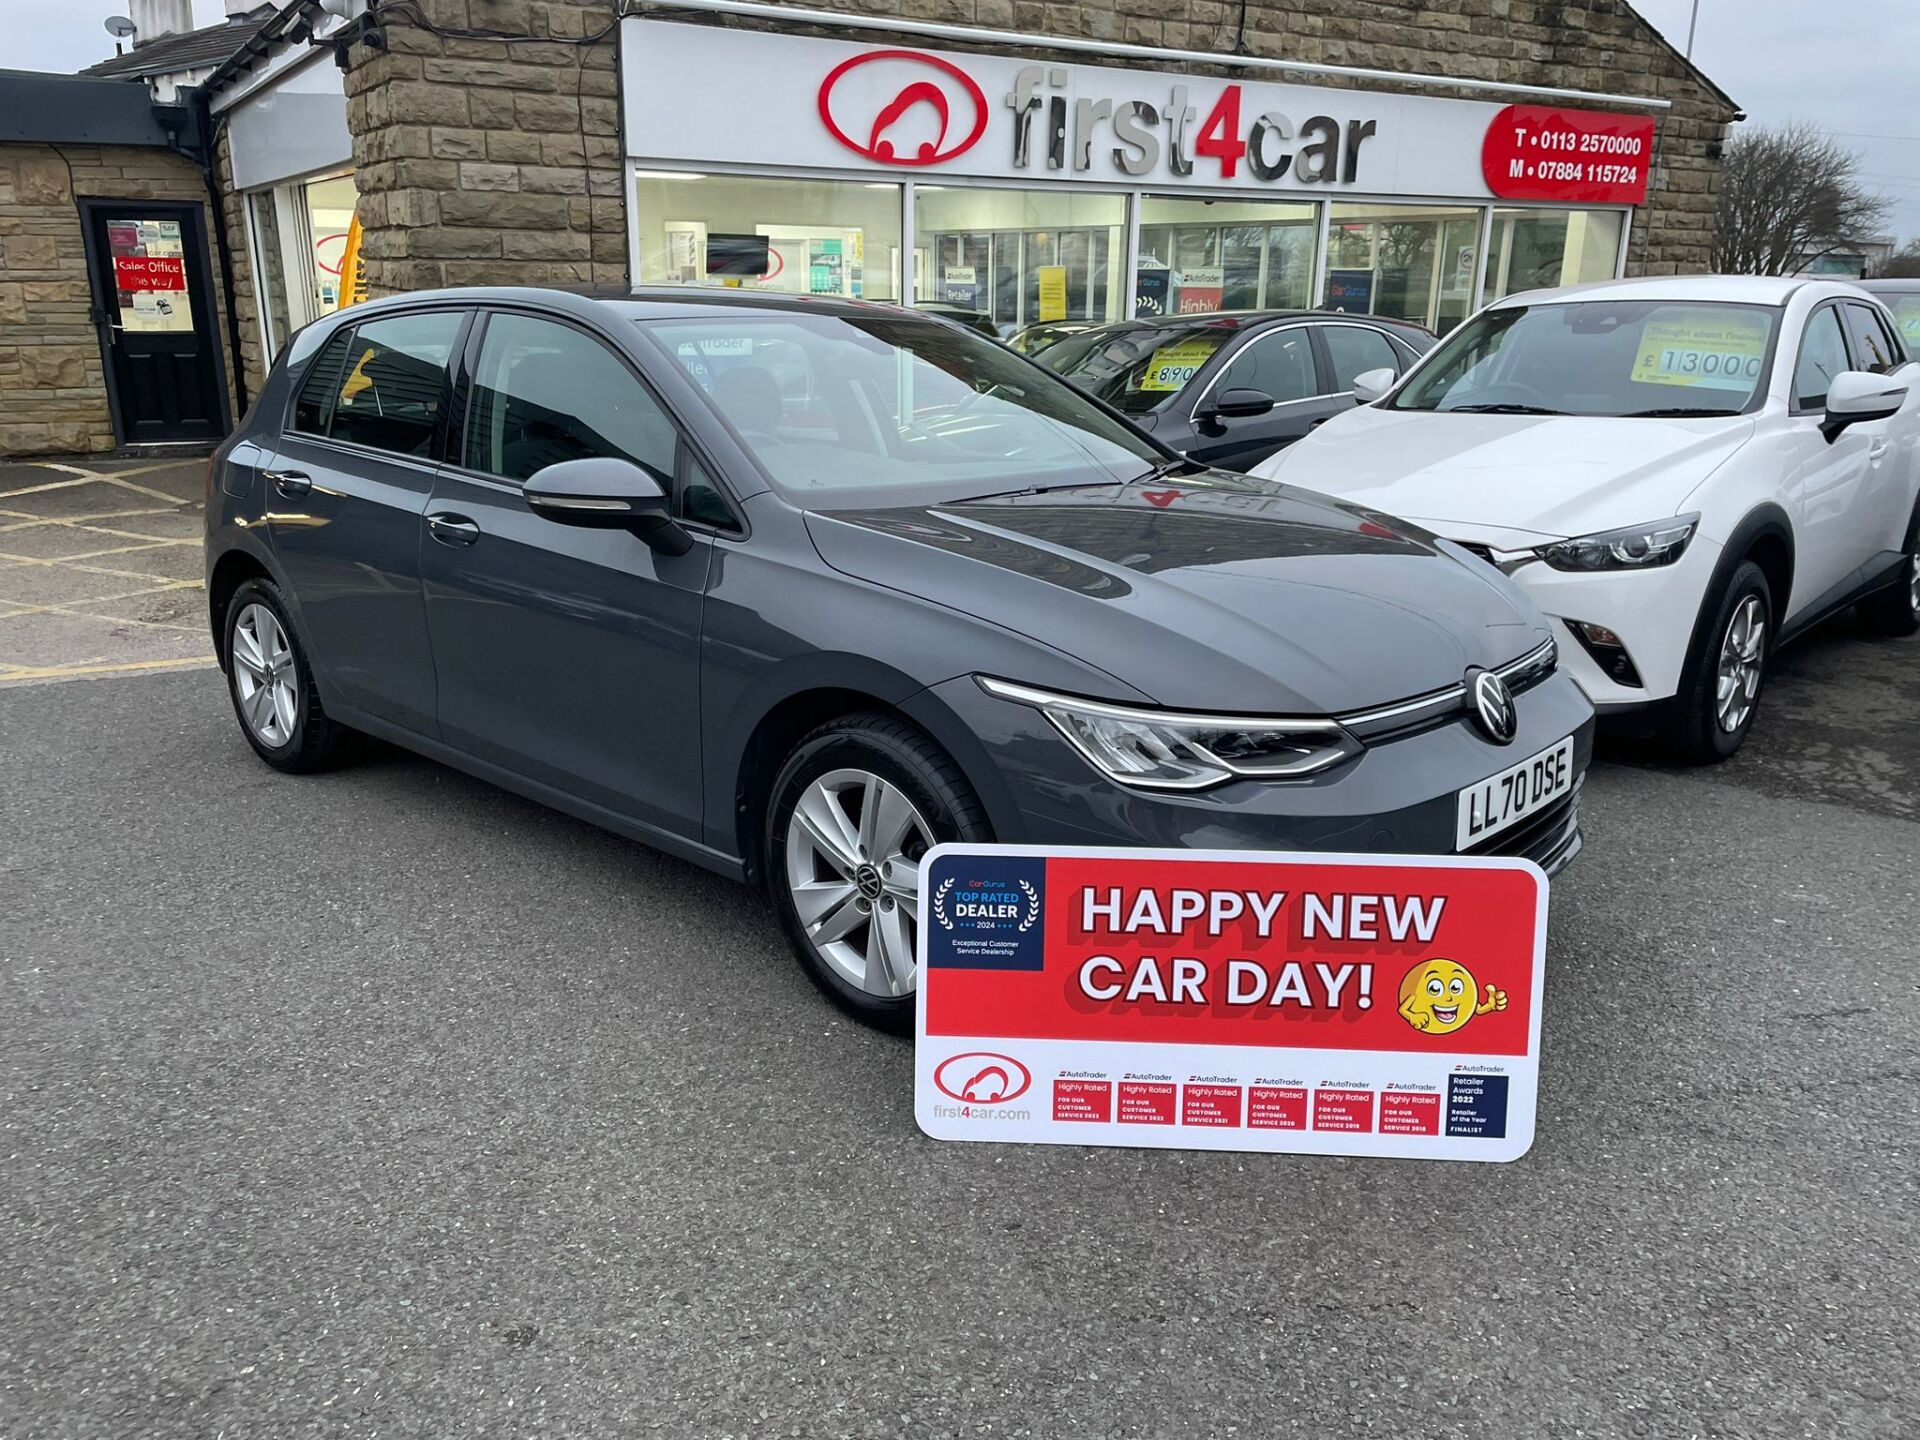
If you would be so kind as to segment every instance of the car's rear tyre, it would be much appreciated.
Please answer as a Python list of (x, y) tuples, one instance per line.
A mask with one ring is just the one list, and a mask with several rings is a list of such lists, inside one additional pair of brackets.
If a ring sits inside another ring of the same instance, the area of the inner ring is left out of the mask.
[(912, 1029), (917, 979), (920, 857), (935, 844), (955, 841), (990, 842), (993, 837), (984, 809), (957, 766), (927, 735), (901, 719), (878, 714), (858, 714), (834, 720), (811, 733), (795, 748), (773, 784), (764, 840), (765, 877), (789, 943), (811, 979), (840, 1006), (869, 1024), (900, 1031)]
[(1774, 603), (1765, 574), (1754, 562), (1745, 561), (1736, 569), (1723, 590), (1688, 670), (1668, 710), (1663, 738), (1671, 758), (1690, 764), (1714, 763), (1733, 755), (1744, 742), (1758, 708), (1774, 639)]
[(1920, 631), (1920, 508), (1909, 525), (1904, 550), (1904, 559), (1899, 578), (1895, 583), (1860, 602), (1857, 611), (1861, 623), (1869, 632), (1892, 637), (1908, 636)]
[(337, 762), (349, 751), (355, 734), (324, 714), (303, 645), (279, 590), (271, 581), (259, 577), (240, 584), (229, 602), (222, 632), (230, 696), (242, 733), (256, 753), (270, 766), (288, 773), (310, 773)]

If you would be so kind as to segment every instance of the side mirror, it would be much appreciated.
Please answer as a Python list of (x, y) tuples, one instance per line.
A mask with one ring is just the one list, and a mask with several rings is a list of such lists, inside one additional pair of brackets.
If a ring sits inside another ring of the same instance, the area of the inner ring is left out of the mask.
[(1195, 418), (1202, 420), (1251, 417), (1266, 414), (1275, 407), (1275, 400), (1267, 392), (1251, 388), (1237, 387), (1221, 391), (1210, 397)]
[(1908, 384), (1894, 377), (1859, 371), (1845, 371), (1834, 377), (1830, 385), (1825, 416), (1819, 428), (1830, 445), (1851, 424), (1888, 418), (1897, 413), (1905, 402), (1909, 392)]
[(1371, 404), (1382, 398), (1391, 390), (1397, 379), (1395, 372), (1390, 368), (1383, 367), (1360, 373), (1354, 378), (1351, 388), (1356, 403), (1362, 405)]
[(671, 555), (685, 554), (691, 547), (691, 538), (672, 520), (670, 497), (662, 476), (630, 460), (612, 457), (593, 457), (557, 463), (541, 469), (525, 482), (522, 493), (530, 510), (548, 520), (584, 528), (627, 529), (655, 550)]

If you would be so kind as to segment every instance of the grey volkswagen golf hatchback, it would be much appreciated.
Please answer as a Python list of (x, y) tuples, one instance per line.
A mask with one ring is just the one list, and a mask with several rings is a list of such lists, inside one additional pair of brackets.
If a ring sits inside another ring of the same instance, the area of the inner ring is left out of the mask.
[(1574, 855), (1593, 716), (1532, 605), (1495, 569), (1401, 522), (1294, 489), (1192, 466), (1027, 359), (940, 320), (860, 302), (682, 290), (607, 299), (506, 288), (417, 294), (350, 308), (296, 335), (210, 472), (205, 555), (213, 632), (243, 735), (269, 766), (307, 772), (340, 758), (356, 734), (379, 736), (770, 892), (795, 953), (838, 1002), (883, 1025), (912, 1021), (921, 854), (939, 841), (1527, 855), (1552, 872)]

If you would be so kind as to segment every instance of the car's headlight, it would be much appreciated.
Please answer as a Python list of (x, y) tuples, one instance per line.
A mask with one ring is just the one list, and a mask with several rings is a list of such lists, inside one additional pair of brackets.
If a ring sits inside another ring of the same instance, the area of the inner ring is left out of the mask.
[(1277, 780), (1294, 779), (1324, 771), (1362, 752), (1361, 743), (1334, 721), (1211, 716), (1115, 706), (983, 676), (977, 682), (993, 696), (1037, 707), (1088, 762), (1116, 783), (1145, 788), (1197, 790), (1238, 778)]
[(1693, 514), (1566, 540), (1539, 547), (1537, 553), (1553, 568), (1565, 571), (1592, 571), (1653, 568), (1677, 562), (1696, 530), (1700, 516)]

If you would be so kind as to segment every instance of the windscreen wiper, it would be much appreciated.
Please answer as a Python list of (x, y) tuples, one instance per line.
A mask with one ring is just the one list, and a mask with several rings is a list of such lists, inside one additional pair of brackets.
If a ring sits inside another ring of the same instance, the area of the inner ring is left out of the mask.
[(1720, 418), (1737, 416), (1741, 411), (1730, 409), (1715, 409), (1680, 407), (1650, 409), (1634, 412), (1628, 412), (1618, 418)]
[(1440, 413), (1464, 413), (1562, 416), (1565, 412), (1543, 407), (1524, 404), (1470, 404), (1450, 407)]

